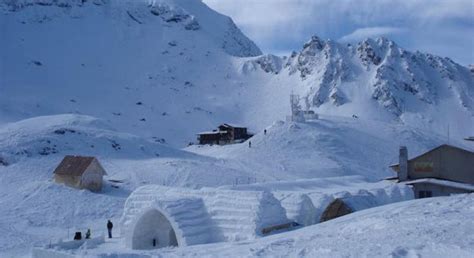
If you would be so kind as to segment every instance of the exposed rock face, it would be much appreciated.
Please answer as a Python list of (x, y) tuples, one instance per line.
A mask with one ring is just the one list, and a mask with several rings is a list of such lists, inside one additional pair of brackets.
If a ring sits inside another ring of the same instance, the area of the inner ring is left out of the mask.
[(270, 73), (277, 74), (282, 70), (283, 66), (283, 61), (280, 57), (273, 55), (269, 54), (267, 55), (263, 55), (255, 59), (245, 63), (243, 67), (243, 71), (247, 73), (248, 72), (254, 71), (258, 69), (261, 69), (267, 73)]
[[(309, 41), (304, 44), (301, 51), (292, 53), (289, 58), (267, 58), (261, 69), (266, 72), (287, 74), (291, 76), (297, 76), (304, 85), (309, 85), (303, 98), (309, 100), (310, 105), (317, 108), (326, 103), (330, 103), (335, 106), (341, 106), (354, 100), (353, 88), (358, 87), (357, 91), (367, 95), (385, 109), (396, 116), (401, 116), (410, 104), (408, 102), (417, 102), (423, 105), (437, 105), (441, 94), (447, 91), (451, 92), (460, 103), (473, 115), (474, 83), (474, 69), (459, 65), (448, 58), (444, 58), (425, 53), (407, 51), (400, 47), (394, 42), (385, 38), (367, 39), (355, 45), (345, 45), (313, 36)], [(248, 62), (262, 63), (262, 57)], [(281, 62), (286, 64), (279, 70), (275, 70)]]

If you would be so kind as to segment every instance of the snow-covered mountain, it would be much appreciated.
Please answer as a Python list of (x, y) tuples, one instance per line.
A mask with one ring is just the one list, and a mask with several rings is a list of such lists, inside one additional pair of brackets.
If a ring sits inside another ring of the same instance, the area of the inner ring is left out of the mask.
[(304, 105), (319, 112), (348, 116), (352, 114), (361, 117), (388, 120), (398, 120), (406, 123), (436, 128), (439, 131), (445, 131), (449, 123), (459, 135), (474, 129), (474, 73), (467, 67), (461, 66), (448, 58), (444, 58), (425, 53), (407, 51), (392, 41), (385, 38), (367, 39), (355, 45), (347, 45), (313, 36), (303, 47), (301, 51), (292, 53), (289, 57), (282, 58), (271, 55), (262, 56), (243, 64), (243, 70), (247, 73), (261, 71), (272, 74), (293, 85), (292, 90), (300, 94)]
[(0, 50), (0, 122), (10, 122), (40, 115), (71, 113), (91, 115), (108, 121), (117, 129), (147, 137), (161, 138), (175, 146), (183, 146), (194, 140), (197, 132), (210, 129), (223, 122), (243, 123), (256, 132), (289, 114), (289, 94), (293, 91), (302, 97), (302, 105), (321, 113), (349, 117), (354, 114), (363, 119), (393, 120), (444, 133), (449, 125), (452, 136), (464, 137), (472, 129), (474, 122), (474, 81), (472, 71), (448, 59), (417, 52), (408, 52), (387, 39), (367, 40), (353, 46), (313, 37), (300, 52), (294, 52), (289, 58), (262, 54), (256, 45), (239, 31), (231, 19), (215, 12), (200, 1), (170, 0), (144, 1), (80, 0), (1, 0), (0, 7), (1, 38), (5, 39)]
[[(397, 161), (399, 145), (407, 145), (411, 157), (447, 141), (446, 130), (449, 124), (452, 144), (470, 148), (458, 140), (474, 131), (474, 69), (461, 66), (448, 59), (405, 50), (388, 39), (366, 40), (353, 46), (313, 37), (302, 49), (288, 57), (266, 55), (236, 27), (230, 18), (217, 13), (198, 0), (0, 0), (0, 204), (0, 256), (23, 256), (32, 244), (47, 244), (52, 238), (65, 237), (66, 227), (80, 230), (91, 228), (93, 232), (102, 232), (104, 218), (118, 219), (126, 197), (139, 186), (150, 184), (196, 188), (302, 179), (354, 176), (372, 182), (394, 174), (387, 166)], [(108, 172), (104, 191), (98, 194), (72, 189), (53, 183), (51, 173), (66, 154), (95, 155)], [(212, 129), (223, 122), (247, 125), (255, 135), (250, 149), (246, 143), (224, 146), (191, 146), (178, 150), (194, 140), (197, 132)], [(301, 95), (301, 105), (321, 114), (319, 120), (300, 124), (282, 121), (290, 112), (289, 97), (292, 92)], [(66, 212), (54, 216), (59, 209)]]
[(124, 0), (120, 1), (108, 0), (2, 0), (0, 5), (7, 15), (13, 15), (18, 12), (26, 12), (26, 16), (22, 15), (24, 19), (16, 20), (23, 24), (42, 23), (66, 17), (74, 19), (87, 18), (91, 13), (98, 12), (107, 18), (116, 19), (116, 22), (125, 22), (117, 25), (130, 25), (130, 21), (139, 24), (153, 24), (157, 27), (172, 27), (177, 24), (174, 30), (181, 27), (190, 32), (194, 31), (202, 37), (207, 37), (212, 40), (215, 46), (219, 46), (226, 52), (231, 55), (243, 57), (260, 55), (261, 51), (253, 42), (243, 35), (230, 18), (219, 14), (210, 9), (200, 1), (168, 0)]
[(241, 89), (233, 79), (236, 74), (233, 63), (234, 58), (261, 55), (259, 48), (238, 29), (230, 18), (216, 13), (200, 1), (170, 0), (148, 1), (114, 1), (36, 0), (18, 1), (2, 0), (0, 11), (0, 35), (3, 40), (0, 50), (0, 120), (6, 122), (41, 115), (72, 113), (92, 115), (111, 122), (116, 128), (150, 137), (162, 138), (181, 147), (195, 139), (194, 134), (222, 122), (239, 120), (238, 102), (235, 98)]

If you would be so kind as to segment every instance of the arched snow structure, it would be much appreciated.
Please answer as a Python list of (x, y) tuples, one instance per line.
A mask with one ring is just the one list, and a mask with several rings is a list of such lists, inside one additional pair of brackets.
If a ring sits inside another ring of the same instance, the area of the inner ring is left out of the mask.
[(313, 204), (310, 198), (305, 194), (298, 193), (294, 192), (275, 192), (274, 194), (276, 198), (280, 201), (283, 208), (285, 209), (287, 218), (303, 226), (307, 226), (315, 224), (315, 213), (316, 209)]
[(139, 250), (148, 249), (159, 248), (169, 246), (178, 246), (177, 238), (175, 230), (171, 223), (168, 219), (169, 215), (167, 216), (163, 211), (159, 211), (158, 209), (153, 208), (148, 210), (141, 215), (136, 223), (131, 240), (131, 245), (132, 249), (141, 249)]
[(352, 208), (351, 208), (341, 199), (337, 198), (331, 202), (323, 212), (321, 216), (320, 222), (324, 222), (332, 219), (346, 215), (353, 212)]
[[(147, 185), (139, 188), (130, 195), (125, 204), (124, 213), (121, 220), (122, 228), (122, 234), (126, 242), (126, 246), (133, 249), (146, 249), (177, 245), (182, 246), (227, 241), (250, 240), (262, 236), (270, 229), (289, 224), (285, 211), (278, 200), (271, 193), (263, 191), (241, 191), (210, 189), (195, 190), (180, 188), (173, 188), (155, 185)], [(160, 240), (156, 246), (150, 245), (157, 236)], [(174, 235), (170, 232), (174, 231)]]
[(396, 185), (384, 188), (378, 188), (370, 190), (360, 190), (356, 192), (340, 192), (333, 195), (334, 199), (323, 211), (320, 218), (320, 222), (322, 222), (346, 215), (353, 212), (401, 201), (413, 199), (413, 193), (409, 188)]
[(132, 249), (148, 249), (159, 248), (169, 246), (186, 246), (196, 244), (208, 243), (212, 235), (209, 231), (209, 217), (201, 198), (150, 198), (142, 193), (134, 193), (126, 202), (124, 214), (122, 218), (122, 233), (126, 242), (126, 246)]

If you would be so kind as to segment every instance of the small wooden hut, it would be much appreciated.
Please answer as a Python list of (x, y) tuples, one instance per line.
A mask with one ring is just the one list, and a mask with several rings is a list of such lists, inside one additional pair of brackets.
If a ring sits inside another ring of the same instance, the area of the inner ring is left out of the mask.
[(103, 183), (103, 176), (107, 174), (105, 170), (99, 162), (95, 157), (73, 156), (68, 155), (64, 157), (64, 158), (55, 170), (54, 173), (54, 179), (56, 183), (60, 183), (74, 188), (81, 189), (87, 189), (96, 192), (101, 191)]

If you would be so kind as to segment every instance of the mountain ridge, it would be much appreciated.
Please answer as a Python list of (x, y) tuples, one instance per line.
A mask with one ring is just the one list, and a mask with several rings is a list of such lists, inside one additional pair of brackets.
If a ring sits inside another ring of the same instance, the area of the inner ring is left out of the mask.
[[(460, 131), (468, 130), (474, 122), (474, 73), (468, 68), (458, 64), (448, 58), (443, 58), (426, 53), (406, 51), (388, 38), (366, 39), (354, 45), (348, 44), (343, 44), (330, 40), (323, 40), (314, 35), (303, 47), (299, 52), (294, 52), (288, 57), (280, 57), (267, 55), (248, 61), (243, 66), (243, 71), (247, 73), (258, 70), (271, 74), (277, 77), (291, 77), (296, 92), (300, 94), (306, 107), (317, 111), (324, 112), (338, 110), (357, 102), (362, 106), (369, 102), (373, 102), (381, 112), (387, 111), (390, 119), (405, 121), (405, 115), (415, 113), (424, 114), (428, 117), (434, 115), (430, 109), (435, 109), (448, 100), (449, 105), (460, 111), (462, 118), (467, 121)], [(352, 112), (361, 114), (363, 109), (356, 109)], [(340, 112), (346, 116), (351, 116), (348, 112)]]
[(3, 0), (2, 36), (9, 39), (0, 50), (1, 64), (0, 112), (4, 121), (9, 122), (36, 116), (70, 113), (90, 115), (109, 121), (121, 131), (134, 132), (142, 136), (162, 138), (175, 146), (183, 146), (195, 140), (195, 133), (213, 128), (219, 123), (230, 122), (248, 125), (251, 130), (258, 131), (289, 114), (289, 96), (292, 92), (300, 95), (303, 106), (322, 114), (407, 123), (443, 134), (449, 124), (453, 135), (465, 137), (474, 122), (474, 73), (449, 59), (418, 52), (409, 52), (386, 38), (367, 39), (354, 45), (347, 45), (313, 36), (298, 52), (294, 52), (287, 58), (269, 54), (263, 55), (256, 45), (239, 31), (230, 18), (214, 12), (201, 1), (169, 0), (146, 1), (76, 0)]

